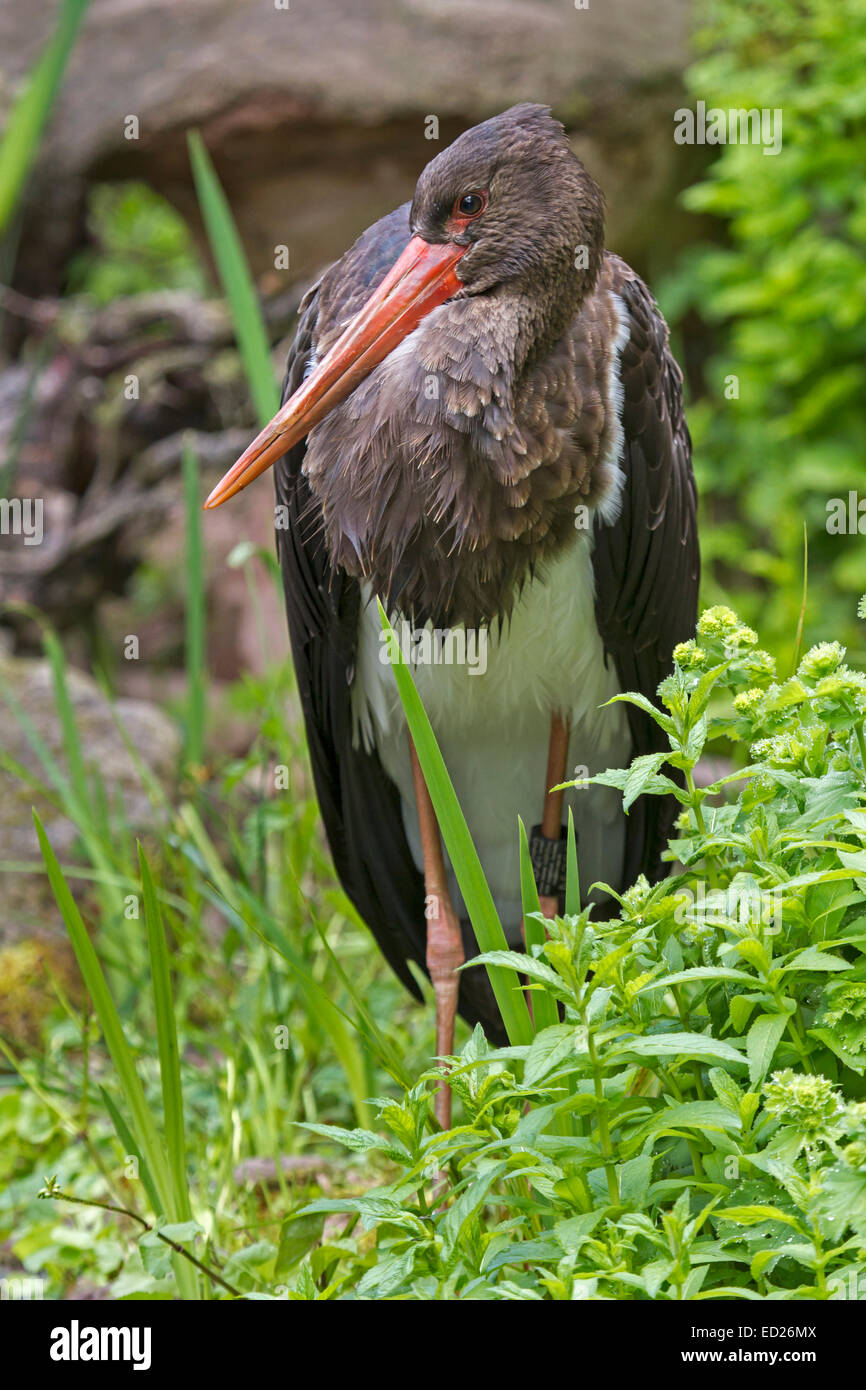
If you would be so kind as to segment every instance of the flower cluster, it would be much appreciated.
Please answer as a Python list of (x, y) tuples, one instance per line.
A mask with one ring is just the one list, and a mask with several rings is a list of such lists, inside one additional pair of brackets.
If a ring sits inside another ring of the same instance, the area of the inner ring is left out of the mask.
[(847, 649), (838, 642), (822, 642), (811, 648), (802, 659), (798, 668), (798, 674), (804, 679), (814, 681), (820, 680), (824, 676), (836, 671), (842, 665)]
[(734, 611), (721, 604), (704, 611), (698, 622), (695, 639), (678, 644), (673, 653), (675, 663), (682, 672), (700, 673), (725, 664), (729, 669), (729, 683), (741, 683), (747, 679), (752, 684), (758, 681), (772, 679), (775, 673), (775, 664), (771, 655), (757, 646), (758, 638), (754, 630), (741, 622)]
[(764, 1087), (765, 1104), (769, 1113), (787, 1126), (792, 1126), (802, 1134), (809, 1147), (813, 1148), (820, 1142), (834, 1139), (842, 1132), (845, 1113), (839, 1092), (828, 1078), (819, 1074), (798, 1073), (789, 1068), (774, 1073)]

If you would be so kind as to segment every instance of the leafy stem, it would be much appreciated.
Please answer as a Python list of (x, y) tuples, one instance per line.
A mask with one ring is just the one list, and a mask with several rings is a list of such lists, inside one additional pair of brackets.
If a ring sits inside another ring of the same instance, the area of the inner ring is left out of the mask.
[(602, 1068), (599, 1059), (592, 1030), (588, 1024), (584, 1013), (583, 1020), (587, 1030), (587, 1044), (593, 1078), (594, 1092), (597, 1103), (597, 1120), (600, 1145), (603, 1157), (610, 1200), (612, 1204), (619, 1205), (620, 1195), (614, 1160), (614, 1152), (609, 1130), (606, 1111), (607, 1103), (604, 1093)]

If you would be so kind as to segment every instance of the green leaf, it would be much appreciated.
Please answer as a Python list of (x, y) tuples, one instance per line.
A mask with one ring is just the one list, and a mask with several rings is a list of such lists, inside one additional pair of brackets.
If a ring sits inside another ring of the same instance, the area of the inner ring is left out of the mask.
[(169, 1246), (159, 1238), (155, 1232), (148, 1232), (141, 1237), (138, 1243), (139, 1250), (145, 1271), (155, 1279), (164, 1279), (169, 1275), (171, 1268), (172, 1253)]
[(450, 1260), (457, 1244), (469, 1230), (481, 1207), (485, 1204), (491, 1187), (508, 1169), (508, 1162), (491, 1165), (470, 1183), (448, 1210), (439, 1228), (443, 1243), (443, 1256), (446, 1261)]
[(412, 1212), (391, 1198), (370, 1195), (357, 1198), (317, 1199), (306, 1205), (298, 1215), (337, 1212), (356, 1212), (360, 1215), (363, 1228), (368, 1231), (382, 1221), (421, 1235), (426, 1235), (426, 1229), (422, 1221)]
[(732, 1077), (722, 1068), (714, 1067), (709, 1070), (708, 1078), (721, 1104), (738, 1116), (740, 1112), (740, 1105), (743, 1093)]
[(742, 1034), (755, 1007), (759, 1001), (755, 996), (735, 995), (729, 1001), (728, 1007), (731, 1023), (736, 1033)]
[(573, 1024), (556, 1024), (545, 1028), (537, 1034), (527, 1053), (524, 1069), (524, 1083), (528, 1086), (534, 1085), (563, 1061), (575, 1054), (575, 1028)]
[(736, 1131), (741, 1128), (740, 1118), (726, 1105), (710, 1100), (700, 1100), (680, 1103), (661, 1109), (637, 1131), (642, 1141), (646, 1138), (675, 1130), (692, 1129), (705, 1132)]
[(849, 970), (853, 968), (852, 964), (838, 957), (813, 946), (800, 951), (781, 968), (780, 975), (793, 970), (802, 970), (826, 972)]
[(678, 984), (696, 983), (702, 980), (721, 980), (745, 983), (751, 985), (756, 984), (754, 976), (735, 969), (718, 966), (698, 966), (655, 979), (641, 989), (638, 993), (643, 994)]
[(750, 1226), (770, 1220), (778, 1221), (790, 1226), (802, 1234), (808, 1234), (801, 1222), (792, 1216), (773, 1205), (756, 1205), (738, 1206), (717, 1210), (715, 1215), (719, 1218), (724, 1218), (737, 1224)]
[(387, 1150), (398, 1153), (401, 1159), (405, 1159), (405, 1153), (401, 1153), (381, 1135), (359, 1128), (350, 1130), (335, 1125), (296, 1121), (297, 1128), (303, 1128), (356, 1152), (365, 1152)]
[(324, 1230), (325, 1216), (321, 1213), (309, 1213), (305, 1214), (290, 1214), (283, 1223), (281, 1229), (279, 1247), (274, 1269), (275, 1277), (280, 1277), (292, 1269), (310, 1250), (321, 1238)]
[(622, 702), (630, 704), (639, 708), (649, 715), (653, 720), (669, 737), (673, 738), (676, 734), (676, 726), (672, 718), (644, 695), (636, 692), (624, 692), (611, 697), (607, 704)]
[(569, 805), (568, 812), (565, 912), (568, 915), (578, 916), (581, 908), (580, 881), (579, 873), (576, 835), (572, 808)]
[(766, 1273), (770, 1272), (776, 1263), (782, 1258), (787, 1256), (787, 1251), (782, 1249), (766, 1249), (758, 1252), (752, 1260), (750, 1267), (750, 1274), (756, 1282)]
[(566, 1255), (578, 1255), (582, 1247), (602, 1218), (602, 1212), (598, 1210), (576, 1216), (557, 1222), (553, 1233), (559, 1241)]
[(141, 1154), (139, 1147), (128, 1126), (111, 1096), (105, 1088), (100, 1086), (99, 1090), (121, 1144), (124, 1157), (134, 1157), (137, 1161), (139, 1179), (142, 1183), (153, 1211), (158, 1216), (164, 1216), (164, 1210), (149, 1169)]
[(641, 755), (632, 760), (623, 787), (623, 810), (627, 812), (636, 799), (647, 789), (656, 789), (660, 779), (656, 776), (669, 755), (664, 752)]
[(461, 969), (470, 968), (478, 963), (495, 966), (510, 967), (515, 970), (519, 970), (530, 978), (543, 982), (555, 990), (567, 995), (563, 981), (556, 971), (542, 960), (518, 952), (507, 950), (495, 950), (481, 953)]
[(831, 1232), (831, 1239), (839, 1240), (850, 1225), (858, 1237), (866, 1237), (866, 1171), (850, 1168), (840, 1163), (821, 1173), (821, 1191), (816, 1200), (816, 1210)]
[[(764, 944), (754, 938), (750, 937), (741, 940), (736, 943), (736, 951), (762, 974), (768, 973), (771, 968), (771, 959)], [(750, 977), (749, 983), (755, 984), (754, 980)]]
[(688, 1032), (672, 1032), (645, 1035), (640, 1037), (621, 1039), (609, 1049), (608, 1055), (632, 1055), (640, 1057), (669, 1058), (698, 1058), (707, 1057), (745, 1066), (745, 1059), (731, 1044), (707, 1035)]
[(755, 1087), (764, 1079), (772, 1063), (773, 1057), (788, 1023), (788, 1014), (764, 1014), (756, 1019), (749, 1030), (746, 1041), (750, 1084)]
[(394, 1295), (412, 1276), (417, 1251), (414, 1246), (401, 1253), (394, 1252), (386, 1254), (364, 1275), (358, 1287), (358, 1295), (362, 1298), (374, 1297), (378, 1302)]
[(652, 1155), (642, 1154), (627, 1160), (618, 1168), (620, 1197), (623, 1203), (639, 1207), (645, 1204), (652, 1173)]
[(197, 1236), (203, 1233), (203, 1229), (194, 1219), (180, 1222), (166, 1223), (159, 1227), (161, 1233), (165, 1238), (181, 1244), (193, 1241)]
[(866, 1071), (866, 1057), (854, 1054), (844, 1046), (833, 1030), (827, 1028), (819, 1027), (806, 1030), (809, 1036), (814, 1038), (825, 1046), (849, 1068), (858, 1075), (863, 1076)]
[(563, 1249), (554, 1237), (512, 1243), (493, 1254), (484, 1266), (484, 1272), (488, 1275), (509, 1264), (557, 1263), (563, 1256)]

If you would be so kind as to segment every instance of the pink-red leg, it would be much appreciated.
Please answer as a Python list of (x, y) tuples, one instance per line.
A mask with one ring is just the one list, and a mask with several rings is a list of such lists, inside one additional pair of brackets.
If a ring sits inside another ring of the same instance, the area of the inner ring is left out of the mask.
[[(453, 1050), (459, 983), (458, 969), (465, 959), (461, 929), (450, 899), (440, 832), (432, 803), (413, 743), (410, 738), (410, 752), (423, 855), (426, 902), (426, 960), (434, 991), (436, 1006), (436, 1055), (450, 1055)], [(435, 1106), (436, 1116), (443, 1128), (449, 1128), (451, 1121), (451, 1090), (446, 1080), (437, 1092)]]

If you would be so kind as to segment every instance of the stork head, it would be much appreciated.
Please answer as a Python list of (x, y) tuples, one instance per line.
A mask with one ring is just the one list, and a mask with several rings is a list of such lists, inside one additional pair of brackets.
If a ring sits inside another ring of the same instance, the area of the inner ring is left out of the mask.
[(419, 178), (410, 214), (411, 238), (400, 257), (323, 358), (210, 494), (204, 506), (212, 508), (234, 496), (293, 447), (391, 353), (432, 309), (454, 297), (509, 294), (521, 299), (529, 337), (540, 344), (561, 330), (595, 282), (603, 258), (603, 200), (601, 192), (569, 147), (562, 127), (543, 106), (524, 103), (469, 130), (428, 164)]
[(570, 148), (563, 129), (544, 106), (523, 103), (467, 131), (427, 165), (418, 181), (410, 215), (411, 231), (429, 244), (446, 244), (465, 248), (455, 272), (466, 295), (483, 294), (499, 286), (523, 288), (541, 300), (556, 290), (569, 301), (570, 311), (596, 280), (603, 254), (604, 217), (602, 193)]

